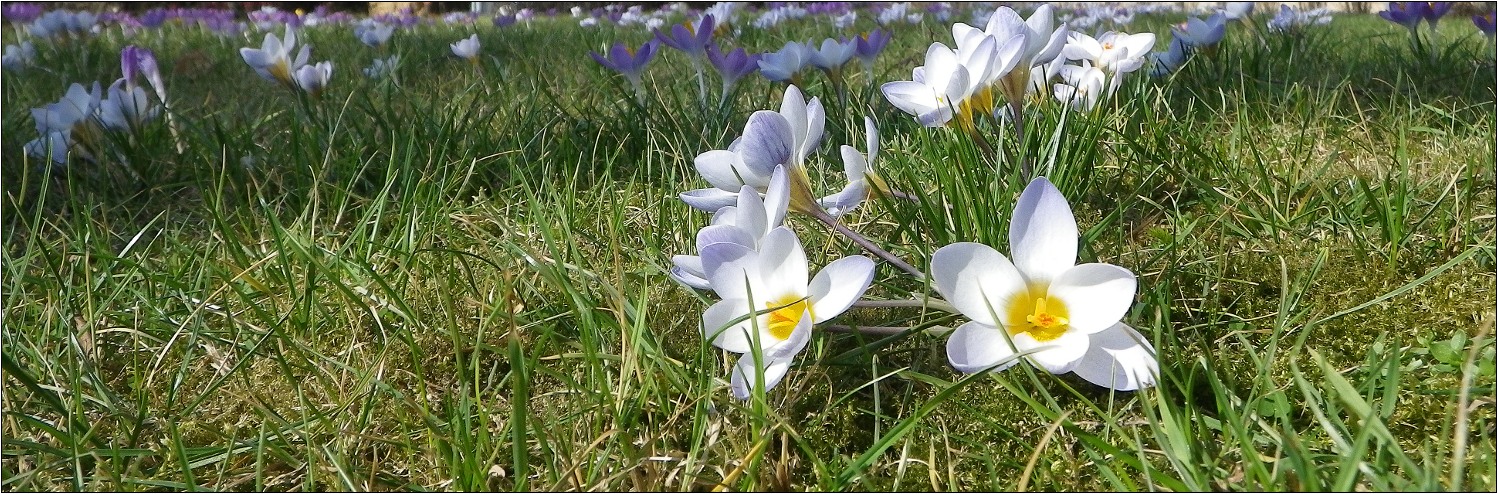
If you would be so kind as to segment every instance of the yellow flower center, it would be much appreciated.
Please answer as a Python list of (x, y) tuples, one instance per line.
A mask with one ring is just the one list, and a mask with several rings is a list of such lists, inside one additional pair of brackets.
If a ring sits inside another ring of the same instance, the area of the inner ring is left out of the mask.
[(1111, 43), (1103, 43), (1102, 46), (1103, 50), (1112, 50), (1115, 46)]
[(811, 315), (812, 309), (808, 298), (789, 294), (766, 303), (766, 309), (769, 310), (767, 325), (771, 335), (782, 341), (788, 339), (800, 321), (803, 313)]
[(1068, 311), (1066, 305), (1059, 300), (1048, 296), (1035, 298), (1016, 298), (1008, 309), (1005, 327), (1011, 336), (1027, 333), (1037, 341), (1045, 342), (1053, 340), (1063, 335), (1069, 327)]

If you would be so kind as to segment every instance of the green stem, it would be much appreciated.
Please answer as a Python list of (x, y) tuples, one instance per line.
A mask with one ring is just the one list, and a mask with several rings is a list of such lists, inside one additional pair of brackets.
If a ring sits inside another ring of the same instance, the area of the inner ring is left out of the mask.
[(852, 230), (820, 209), (807, 212), (814, 218), (831, 227), (839, 233), (847, 237), (875, 256), (879, 257), (899, 269), (919, 279), (925, 279), (926, 275), (918, 269), (877, 245), (865, 237)]

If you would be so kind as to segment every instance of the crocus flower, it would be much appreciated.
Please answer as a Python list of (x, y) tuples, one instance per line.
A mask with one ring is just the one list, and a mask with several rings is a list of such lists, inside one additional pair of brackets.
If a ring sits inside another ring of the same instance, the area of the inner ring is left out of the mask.
[(1107, 75), (1103, 71), (1084, 60), (1082, 65), (1066, 65), (1061, 67), (1058, 74), (1064, 82), (1054, 85), (1054, 96), (1060, 101), (1079, 111), (1091, 111), (1103, 96), (1110, 95), (1117, 86), (1106, 84)]
[(991, 92), (985, 81), (993, 80), (992, 74), (999, 70), (1007, 71), (1016, 67), (1016, 54), (1023, 44), (1023, 38), (1016, 36), (1010, 38), (1002, 52), (996, 50), (994, 37), (971, 30), (971, 35), (982, 40), (975, 42), (966, 42), (962, 49), (954, 51), (940, 42), (933, 43), (927, 50), (924, 65), (913, 70), (911, 81), (897, 81), (884, 84), (881, 89), (886, 98), (896, 107), (916, 117), (917, 121), (928, 127), (941, 127), (956, 119), (966, 127), (970, 126), (975, 115), (989, 110), (993, 107)]
[(286, 28), (284, 42), (272, 33), (267, 34), (260, 49), (241, 48), (240, 52), (244, 60), (264, 79), (279, 83), (287, 87), (295, 87), (295, 83), (292, 79), (292, 73), (305, 65), (310, 54), (310, 46), (304, 45), (293, 60), (291, 51), (296, 48), (296, 32), (289, 24)]
[(710, 44), (706, 53), (709, 62), (721, 76), (722, 82), (722, 98), (726, 100), (736, 82), (759, 68), (758, 62), (761, 56), (749, 54), (741, 47), (724, 54), (716, 44)]
[(840, 151), (848, 184), (839, 192), (819, 200), (820, 205), (831, 215), (835, 217), (848, 213), (875, 193), (888, 194), (889, 188), (873, 168), (879, 152), (879, 132), (873, 119), (865, 116), (867, 154), (862, 153), (852, 146), (842, 144)]
[(1477, 28), (1486, 36), (1491, 40), (1495, 37), (1495, 15), (1492, 11), (1485, 14), (1472, 16), (1472, 21)]
[(1068, 203), (1056, 188), (1042, 176), (1030, 182), (1016, 205), (1010, 231), (1013, 261), (983, 243), (958, 243), (939, 248), (931, 258), (931, 275), (937, 291), (971, 321), (953, 331), (947, 343), (948, 360), (959, 372), (970, 373), (1004, 369), (1016, 363), (1019, 354), (1033, 365), (1055, 374), (1074, 372), (1092, 383), (1118, 390), (1133, 390), (1154, 385), (1159, 368), (1153, 350), (1138, 332), (1121, 322), (1133, 301), (1137, 282), (1133, 272), (1104, 262), (1076, 265), (1078, 229)]
[(1247, 16), (1251, 14), (1254, 8), (1254, 2), (1226, 2), (1223, 11), (1226, 18), (1230, 20), (1236, 20)]
[(1095, 66), (1114, 75), (1131, 72), (1143, 66), (1146, 56), (1154, 46), (1155, 37), (1153, 33), (1131, 34), (1110, 31), (1102, 34), (1096, 39), (1083, 33), (1072, 33), (1068, 43), (1062, 51), (1065, 58), (1071, 60), (1089, 60)]
[(368, 20), (355, 26), (354, 33), (357, 39), (366, 46), (378, 48), (384, 46), (392, 36), (394, 31), (394, 26), (370, 20)]
[(517, 15), (513, 14), (503, 14), (497, 15), (492, 19), (493, 26), (500, 28), (507, 27), (513, 25), (517, 22)]
[(1425, 12), (1430, 6), (1424, 2), (1389, 2), (1388, 9), (1377, 13), (1384, 19), (1406, 27), (1413, 34), (1425, 16)]
[(1173, 37), (1166, 51), (1150, 53), (1149, 57), (1151, 66), (1150, 75), (1154, 77), (1161, 77), (1175, 72), (1185, 62), (1186, 56), (1186, 48), (1184, 43), (1178, 38)]
[(820, 47), (809, 50), (811, 64), (825, 71), (832, 72), (838, 70), (854, 56), (856, 46), (853, 40), (840, 41), (832, 38), (827, 38), (821, 43)]
[[(996, 40), (996, 49), (1002, 52), (1010, 39), (1020, 35), (1023, 40), (1012, 69), (1001, 73), (996, 69), (991, 77), (997, 82), (1000, 90), (1011, 102), (1022, 101), (1029, 86), (1031, 67), (1051, 61), (1058, 56), (1070, 32), (1065, 24), (1056, 25), (1051, 6), (1042, 4), (1028, 19), (1022, 18), (1013, 10), (1008, 7), (1000, 7), (991, 15), (983, 32)], [(960, 40), (971, 35), (963, 32), (973, 29), (962, 23), (953, 26), (953, 37)], [(1004, 62), (1000, 56), (999, 62)]]
[(1226, 16), (1220, 11), (1204, 20), (1194, 17), (1188, 18), (1186, 22), (1180, 25), (1171, 28), (1175, 38), (1179, 39), (1188, 47), (1207, 49), (1214, 47), (1220, 42), (1225, 33)]
[(1430, 29), (1434, 32), (1440, 19), (1446, 15), (1454, 6), (1454, 2), (1422, 2), (1426, 5), (1421, 10), (1421, 14), (1423, 18), (1429, 25)]
[(859, 58), (862, 64), (867, 72), (872, 72), (874, 64), (876, 58), (888, 44), (891, 38), (891, 34), (887, 31), (880, 29), (876, 29), (870, 32), (865, 33), (855, 38), (855, 56)]
[(450, 47), (453, 54), (458, 57), (469, 61), (470, 63), (477, 64), (478, 60), (477, 56), (480, 48), (480, 44), (476, 33), (467, 38), (451, 44)]
[(611, 48), (606, 56), (590, 51), (589, 55), (599, 64), (624, 76), (635, 86), (639, 86), (643, 69), (656, 56), (658, 43), (653, 40), (645, 42), (637, 51), (621, 42), (616, 42)]
[(4, 69), (16, 72), (22, 71), (34, 62), (36, 51), (34, 45), (29, 41), (21, 41), (20, 45), (7, 45), (4, 47), (3, 58), (0, 58), (0, 65), (3, 65)]
[(715, 23), (712, 15), (707, 15), (702, 18), (699, 26), (689, 22), (672, 26), (669, 34), (663, 33), (658, 29), (654, 30), (654, 34), (659, 41), (667, 46), (681, 51), (695, 60), (699, 60), (705, 56), (705, 50), (712, 37)]
[(398, 67), (400, 62), (400, 57), (397, 53), (384, 59), (374, 59), (369, 67), (362, 69), (364, 74), (371, 79), (382, 79), (393, 75)]
[(759, 383), (766, 391), (778, 384), (786, 374), (794, 357), (808, 342), (812, 326), (840, 315), (862, 296), (873, 279), (874, 263), (864, 256), (850, 256), (833, 261), (808, 281), (808, 266), (802, 245), (792, 231), (782, 226), (773, 229), (765, 235), (758, 250), (730, 242), (716, 243), (703, 248), (702, 259), (713, 290), (723, 299), (703, 312), (703, 335), (719, 348), (742, 355), (732, 370), (730, 383), (733, 394), (737, 399), (747, 399)]
[(809, 48), (804, 44), (794, 41), (789, 41), (779, 50), (761, 55), (757, 63), (761, 73), (766, 79), (773, 81), (785, 81), (794, 84), (798, 73), (810, 62)]
[(136, 86), (135, 80), (138, 75), (143, 76), (150, 85), (160, 101), (165, 103), (166, 97), (164, 83), (157, 62), (152, 51), (146, 48), (131, 45), (124, 48), (121, 53), (121, 61), (123, 77), (127, 88), (132, 88)]
[(740, 138), (731, 143), (727, 150), (714, 150), (698, 155), (694, 161), (699, 172), (713, 187), (683, 192), (680, 196), (688, 205), (701, 211), (712, 212), (734, 203), (742, 186), (747, 185), (762, 193), (766, 191), (774, 168), (779, 165), (786, 165), (790, 192), (790, 208), (807, 213), (821, 210), (810, 191), (810, 181), (803, 163), (819, 144), (824, 130), (825, 114), (819, 99), (804, 100), (799, 88), (791, 84), (786, 90), (779, 112), (761, 110), (751, 115)]
[(330, 81), (333, 68), (332, 63), (324, 61), (313, 65), (307, 65), (300, 68), (293, 74), (296, 82), (296, 87), (314, 97), (319, 97)]
[(59, 101), (31, 110), (37, 132), (41, 137), (26, 144), (23, 149), (31, 156), (41, 158), (50, 156), (55, 163), (65, 163), (69, 150), (77, 149), (87, 157), (91, 156), (88, 150), (98, 143), (101, 130), (97, 116), (102, 99), (101, 85), (96, 80), (90, 90), (75, 82)]
[(714, 213), (710, 225), (697, 233), (697, 256), (677, 255), (672, 257), (674, 266), (670, 272), (671, 277), (692, 288), (711, 289), (700, 254), (709, 245), (721, 242), (732, 242), (757, 250), (763, 238), (772, 229), (782, 225), (789, 202), (788, 180), (784, 166), (777, 166), (770, 179), (768, 187), (763, 197), (753, 187), (746, 185), (740, 188), (736, 205), (725, 206)]
[(107, 129), (115, 131), (130, 132), (159, 115), (159, 108), (152, 105), (143, 88), (127, 83), (128, 79), (123, 78), (118, 80), (108, 88), (107, 97), (100, 101), (98, 109), (99, 122)]

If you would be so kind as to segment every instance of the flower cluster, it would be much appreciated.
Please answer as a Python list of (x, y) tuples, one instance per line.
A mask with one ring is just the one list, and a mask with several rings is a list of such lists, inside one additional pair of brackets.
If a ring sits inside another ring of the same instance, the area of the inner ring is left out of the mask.
[(326, 61), (308, 65), (311, 45), (303, 45), (293, 59), (292, 53), (296, 48), (297, 38), (296, 31), (289, 23), (286, 27), (284, 41), (273, 33), (267, 33), (260, 49), (248, 48), (241, 48), (240, 52), (243, 59), (261, 77), (291, 89), (304, 92), (314, 97), (319, 96), (329, 83), (333, 68), (331, 62)]
[[(105, 133), (132, 135), (158, 117), (166, 99), (165, 88), (153, 53), (149, 50), (129, 45), (120, 53), (123, 76), (104, 90), (96, 80), (90, 89), (81, 84), (73, 83), (61, 100), (30, 110), (40, 137), (24, 145), (25, 152), (32, 157), (49, 159), (56, 164), (65, 163), (70, 155), (75, 153), (85, 159), (97, 161), (106, 144)], [(152, 101), (149, 94), (137, 81), (138, 76), (150, 84), (157, 99)]]

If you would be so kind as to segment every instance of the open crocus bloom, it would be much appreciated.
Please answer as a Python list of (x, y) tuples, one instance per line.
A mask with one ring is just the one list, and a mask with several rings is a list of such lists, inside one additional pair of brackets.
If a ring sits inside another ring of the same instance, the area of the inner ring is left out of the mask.
[(770, 230), (782, 225), (787, 209), (789, 199), (786, 172), (783, 166), (776, 166), (763, 199), (751, 186), (743, 186), (738, 195), (736, 206), (726, 206), (714, 213), (710, 226), (704, 228), (697, 233), (697, 256), (678, 255), (673, 257), (674, 266), (669, 273), (673, 278), (690, 287), (700, 289), (710, 289), (711, 285), (705, 272), (700, 254), (707, 246), (721, 242), (736, 243), (757, 250), (761, 240)]
[(1095, 66), (1113, 75), (1115, 80), (1119, 80), (1118, 74), (1131, 72), (1143, 66), (1147, 55), (1154, 46), (1155, 38), (1154, 33), (1130, 34), (1110, 31), (1102, 34), (1097, 39), (1082, 33), (1072, 33), (1070, 40), (1063, 50), (1064, 57), (1071, 60), (1088, 60)]
[(291, 78), (294, 72), (306, 64), (310, 53), (310, 46), (306, 45), (302, 46), (295, 59), (291, 58), (291, 51), (295, 49), (297, 40), (295, 30), (287, 24), (284, 42), (272, 33), (267, 33), (261, 49), (241, 48), (242, 58), (263, 78), (290, 87), (295, 87), (295, 81)]
[(743, 355), (733, 370), (731, 385), (735, 398), (747, 399), (762, 374), (764, 390), (772, 388), (785, 376), (795, 355), (806, 345), (812, 325), (840, 315), (862, 295), (872, 281), (874, 265), (870, 259), (860, 256), (845, 257), (832, 262), (808, 281), (808, 267), (804, 251), (796, 235), (786, 227), (776, 227), (764, 236), (758, 250), (728, 242), (712, 244), (703, 249), (702, 260), (713, 290), (723, 299), (704, 311), (702, 331), (715, 347)]
[(938, 292), (971, 321), (954, 330), (946, 346), (950, 363), (961, 372), (972, 373), (1012, 366), (1020, 353), (1033, 364), (1055, 374), (1074, 371), (1089, 382), (1119, 390), (1132, 390), (1153, 385), (1159, 368), (1152, 349), (1137, 332), (1120, 321), (1132, 303), (1136, 287), (1135, 275), (1123, 268), (1105, 263), (1076, 264), (1078, 229), (1066, 199), (1046, 178), (1040, 177), (1031, 182), (1018, 200), (1010, 232), (1013, 262), (989, 246), (976, 243), (958, 243), (943, 247), (933, 254), (931, 275)]
[(98, 115), (99, 121), (105, 128), (115, 131), (131, 131), (141, 125), (155, 118), (159, 113), (159, 109), (152, 105), (144, 89), (139, 86), (131, 86), (127, 84), (127, 79), (122, 78), (118, 80), (108, 88), (107, 97), (99, 102)]
[(1200, 48), (1214, 46), (1220, 42), (1225, 35), (1226, 15), (1220, 11), (1204, 20), (1194, 17), (1189, 18), (1184, 24), (1172, 28), (1173, 35), (1187, 46)]
[(757, 62), (761, 74), (771, 81), (791, 81), (810, 61), (811, 56), (809, 47), (799, 42), (789, 40), (780, 50), (763, 54)]
[(972, 77), (969, 70), (960, 62), (956, 52), (939, 42), (935, 42), (928, 48), (924, 65), (913, 70), (912, 81), (889, 82), (881, 86), (881, 91), (890, 103), (901, 110), (914, 116), (918, 122), (927, 127), (943, 127), (954, 118), (965, 104), (970, 93)]

